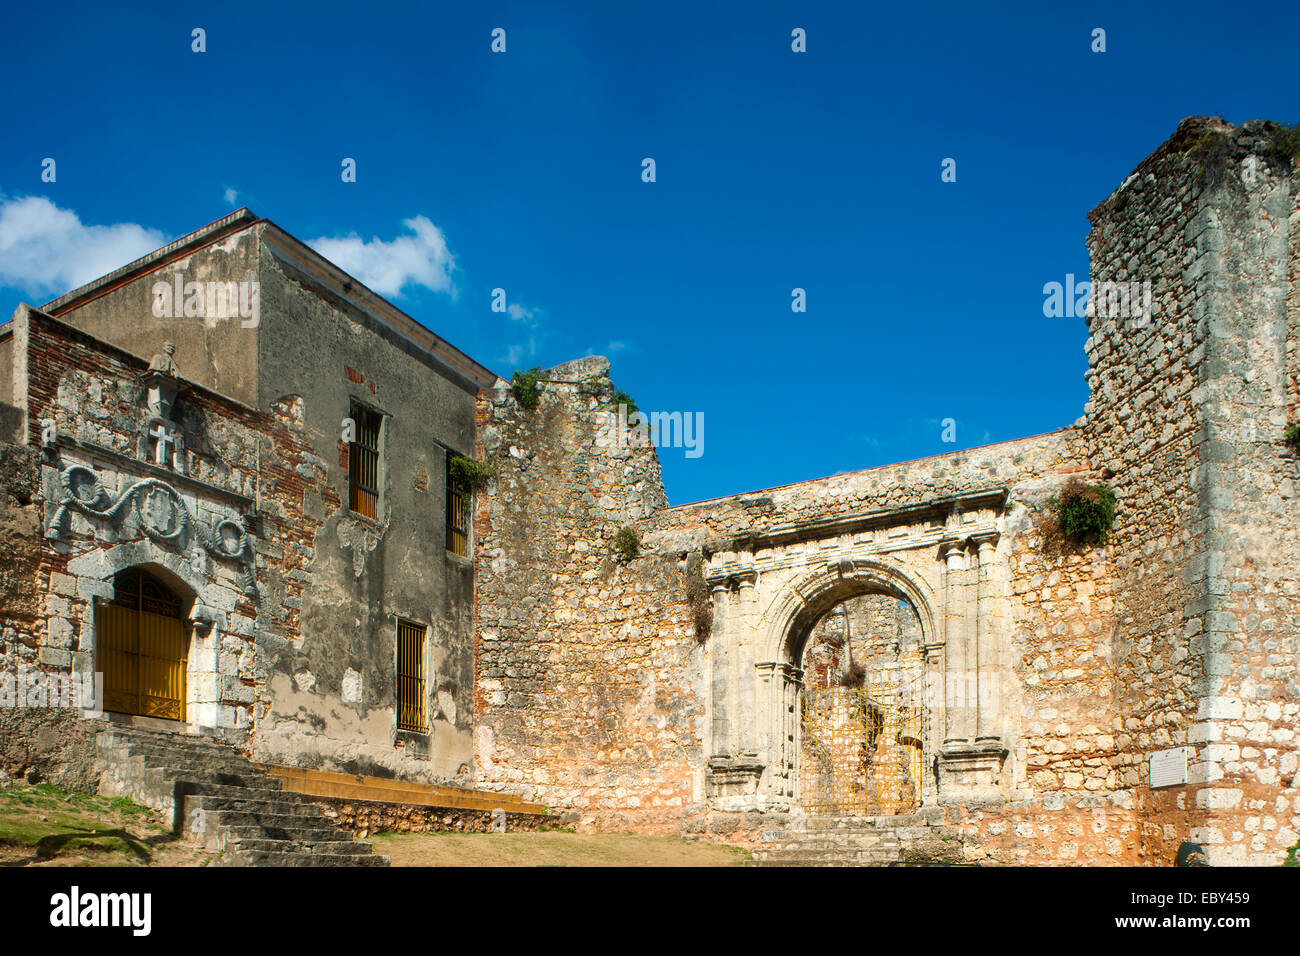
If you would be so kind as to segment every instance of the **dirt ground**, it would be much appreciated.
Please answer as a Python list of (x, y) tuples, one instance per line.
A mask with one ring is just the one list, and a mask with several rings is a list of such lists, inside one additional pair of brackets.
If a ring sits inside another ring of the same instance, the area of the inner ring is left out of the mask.
[(747, 851), (734, 847), (687, 841), (677, 838), (604, 833), (582, 834), (555, 831), (496, 834), (482, 833), (373, 834), (368, 839), (379, 853), (389, 855), (394, 866), (495, 866), (536, 867), (540, 866), (693, 867), (739, 866), (749, 857)]
[(177, 842), (161, 815), (124, 799), (65, 792), (47, 783), (0, 790), (0, 866), (180, 866), (205, 865), (211, 855)]

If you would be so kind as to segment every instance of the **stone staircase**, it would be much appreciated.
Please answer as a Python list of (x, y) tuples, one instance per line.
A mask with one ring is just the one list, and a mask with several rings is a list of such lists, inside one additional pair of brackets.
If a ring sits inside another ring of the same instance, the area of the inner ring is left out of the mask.
[(943, 826), (941, 812), (936, 821), (911, 815), (907, 817), (873, 817), (823, 816), (807, 818), (799, 828), (763, 831), (760, 845), (747, 865), (763, 867), (792, 866), (838, 867), (849, 866), (881, 866), (930, 863), (961, 863), (961, 840), (957, 830)]
[(211, 738), (112, 726), (97, 737), (102, 795), (124, 796), (171, 816), (177, 833), (219, 854), (217, 866), (389, 866), (389, 860), (324, 817), (320, 808), (302, 795), (282, 790), (282, 782), (260, 769), (228, 745)]

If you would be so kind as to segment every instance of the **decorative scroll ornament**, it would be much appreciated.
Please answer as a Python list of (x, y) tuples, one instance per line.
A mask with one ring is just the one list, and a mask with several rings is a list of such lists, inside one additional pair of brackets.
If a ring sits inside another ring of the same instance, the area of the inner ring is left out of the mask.
[(210, 528), (190, 515), (179, 492), (167, 482), (154, 478), (141, 479), (132, 484), (115, 499), (111, 500), (98, 476), (90, 467), (72, 464), (59, 475), (63, 496), (49, 524), (45, 537), (55, 540), (67, 533), (68, 513), (73, 510), (90, 517), (118, 523), (131, 519), (143, 534), (159, 544), (179, 549), (186, 546), (197, 547), (215, 558), (239, 563), (243, 593), (254, 598), (258, 595), (253, 570), (253, 555), (249, 537), (238, 518), (230, 515), (216, 519)]

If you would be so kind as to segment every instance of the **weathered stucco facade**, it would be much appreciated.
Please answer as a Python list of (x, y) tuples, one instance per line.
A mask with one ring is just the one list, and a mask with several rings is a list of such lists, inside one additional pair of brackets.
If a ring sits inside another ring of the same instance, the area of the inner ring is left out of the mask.
[[(962, 858), (1008, 863), (1169, 864), (1184, 841), (1201, 845), (1211, 863), (1276, 864), (1299, 839), (1300, 557), (1294, 513), (1298, 461), (1283, 432), (1300, 414), (1300, 189), (1273, 125), (1191, 119), (1090, 214), (1089, 403), (1077, 423), (1050, 434), (693, 504), (669, 507), (653, 446), (610, 434), (616, 394), (605, 359), (582, 359), (544, 372), (537, 407), (525, 408), (511, 388), (268, 222), (240, 212), (39, 310), (23, 307), (0, 333), (0, 425), (6, 430), (0, 504), (1, 664), (86, 673), (101, 671), (95, 623), (121, 572), (149, 568), (187, 607), (187, 726), (219, 733), (263, 762), (451, 782), (544, 803), (581, 827), (694, 833), (743, 843), (832, 811), (875, 817), (917, 845), (954, 835)], [(1050, 500), (1072, 479), (1110, 485), (1117, 498), (1115, 529), (1103, 544), (1063, 546), (1043, 533)], [(158, 278), (257, 284), (257, 315), (161, 317), (153, 311)], [(373, 519), (349, 507), (349, 445), (338, 429), (356, 402), (382, 415), (378, 505)], [(426, 732), (398, 730), (398, 621), (427, 627)], [(447, 548), (448, 455), (476, 457), (496, 470), (474, 499), (468, 558)], [(150, 409), (163, 340), (175, 342), (177, 459), (159, 465)], [(889, 792), (837, 791), (835, 763), (890, 776)], [(5, 759), (19, 772), (36, 726), (9, 717)], [(1151, 779), (1152, 757), (1186, 747), (1186, 778)], [(1097, 294), (1105, 283), (1150, 289), (1150, 311)], [(640, 553), (619, 554), (618, 534), (632, 528)], [(832, 741), (850, 723), (859, 737)]]
[[(114, 601), (114, 576), (135, 567), (148, 571), (183, 604), (189, 648), (183, 725), (221, 734), (264, 762), (468, 783), (472, 761), (472, 562), (446, 549), (447, 456), (474, 453), (475, 394), (494, 377), (268, 222), (241, 211), (38, 310), (22, 307), (1, 335), (13, 454), (36, 455), (40, 476), (30, 505), (20, 513), (25, 531), (40, 530), (17, 551), (41, 556), (34, 574), (15, 575), (15, 592), (34, 594), (5, 648), (11, 670), (20, 661), (90, 673), (104, 670), (94, 628), (99, 607)], [(357, 403), (380, 416), (377, 502), (373, 518), (349, 507), (349, 447), (342, 428)], [(397, 620), (425, 628), (425, 727), (422, 732), (396, 729)], [(151, 407), (150, 359), (170, 363), (175, 408)], [(161, 458), (149, 429), (162, 423), (168, 444)], [(159, 284), (179, 291), (159, 309)], [(213, 304), (212, 287), (231, 295)]]

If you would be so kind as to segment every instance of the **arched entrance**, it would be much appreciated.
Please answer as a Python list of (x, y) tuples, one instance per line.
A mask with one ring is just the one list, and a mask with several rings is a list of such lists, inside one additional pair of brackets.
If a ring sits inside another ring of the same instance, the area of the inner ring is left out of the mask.
[(186, 719), (186, 677), (189, 641), (185, 613), (187, 602), (149, 571), (133, 567), (118, 574), (113, 580), (115, 595), (111, 603), (100, 604), (96, 611), (97, 668), (103, 675), (104, 707), (107, 711), (182, 721)]
[(919, 618), (911, 603), (893, 594), (869, 593), (841, 601), (816, 623), (804, 644), (801, 666), (805, 682), (800, 698), (798, 770), (800, 803), (808, 813), (872, 816), (908, 813), (922, 805), (929, 740), (929, 720), (925, 697), (925, 657)]
[[(760, 615), (761, 644), (768, 662), (757, 664), (767, 726), (762, 794), (768, 806), (799, 807), (812, 814), (886, 815), (905, 812), (937, 801), (937, 784), (931, 764), (942, 731), (943, 703), (935, 697), (944, 645), (936, 639), (933, 584), (902, 561), (874, 556), (833, 561), (781, 583)], [(840, 678), (849, 663), (846, 652), (822, 647), (823, 628), (839, 606), (870, 595), (882, 613), (907, 605), (907, 620), (872, 643), (868, 627), (859, 620), (853, 662), (862, 665), (861, 679), (844, 683)], [(892, 763), (893, 783), (881, 788), (882, 775)]]

